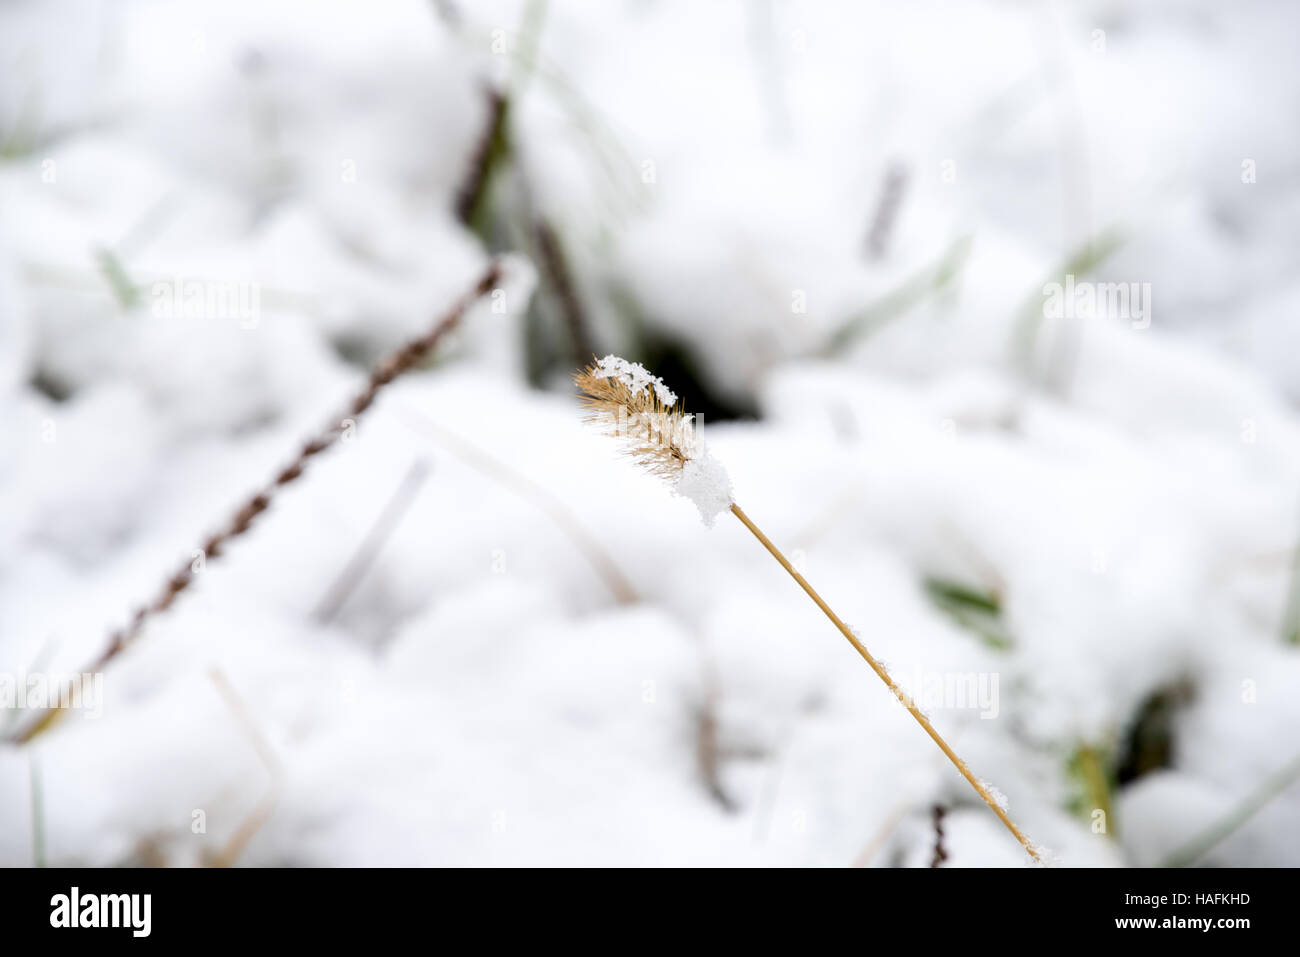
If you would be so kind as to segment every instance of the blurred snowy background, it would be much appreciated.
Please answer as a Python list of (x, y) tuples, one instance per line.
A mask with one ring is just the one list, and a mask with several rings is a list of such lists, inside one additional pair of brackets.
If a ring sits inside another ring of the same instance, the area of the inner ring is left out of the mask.
[[(958, 753), (1008, 796), (1012, 817), (1068, 865), (1300, 865), (1300, 656), (1294, 572), (1300, 513), (1300, 138), (1300, 10), (1281, 2), (908, 3), (688, 2), (15, 2), (0, 3), (0, 383), (8, 414), (0, 445), (0, 675), (78, 672), (171, 572), (359, 388), (371, 363), (429, 325), (500, 254), (508, 278), (430, 365), (387, 388), (350, 438), (321, 458), (105, 673), (100, 717), (74, 713), (27, 745), (0, 745), (0, 864), (295, 864), (930, 865), (934, 807), (942, 808), (946, 865), (1021, 865), (1026, 855), (812, 604), (730, 516), (714, 528), (580, 427), (567, 377), (595, 351), (644, 361), (700, 412), (744, 506), (913, 693), (974, 676), (997, 692), (993, 708), (939, 696), (929, 710)], [(1066, 279), (1075, 290), (1135, 289), (1134, 309), (1052, 314), (1047, 290)], [(207, 294), (189, 311), (166, 305), (171, 289)], [(30, 717), (10, 707), (0, 723), (10, 733)]]

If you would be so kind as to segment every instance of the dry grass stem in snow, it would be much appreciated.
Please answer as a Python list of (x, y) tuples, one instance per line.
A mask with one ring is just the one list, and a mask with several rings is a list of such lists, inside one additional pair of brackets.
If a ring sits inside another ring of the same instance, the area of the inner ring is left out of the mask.
[(641, 365), (608, 355), (574, 376), (588, 420), (622, 443), (624, 451), (646, 470), (668, 481), (676, 493), (693, 500), (706, 524), (711, 526), (717, 515), (729, 509), (794, 579), (838, 629), (1037, 863), (1044, 863), (1042, 851), (1009, 819), (1002, 796), (972, 773), (907, 694), (783, 554), (734, 501), (730, 481), (724, 468), (712, 456), (693, 428), (692, 417), (679, 406), (675, 393)]
[[(493, 261), (469, 291), (456, 301), (426, 333), (409, 341), (378, 363), (371, 372), (365, 386), (325, 429), (307, 442), (291, 463), (281, 470), (270, 483), (247, 499), (222, 528), (208, 537), (200, 546), (205, 561), (217, 558), (231, 541), (247, 532), (254, 520), (268, 508), (275, 494), (302, 474), (310, 460), (332, 446), (354, 427), (356, 418), (369, 408), (380, 390), (394, 379), (424, 362), (443, 338), (457, 327), (472, 305), (500, 283), (501, 265)], [(101, 654), (81, 671), (92, 673), (100, 671), (138, 637), (149, 619), (167, 610), (192, 583), (195, 573), (193, 563), (187, 558), (166, 581), (151, 601), (138, 607), (127, 624), (113, 633)], [(62, 712), (61, 706), (53, 705), (37, 719), (12, 737), (13, 742), (25, 743), (50, 726)], [(59, 702), (70, 700), (68, 696), (60, 695)]]

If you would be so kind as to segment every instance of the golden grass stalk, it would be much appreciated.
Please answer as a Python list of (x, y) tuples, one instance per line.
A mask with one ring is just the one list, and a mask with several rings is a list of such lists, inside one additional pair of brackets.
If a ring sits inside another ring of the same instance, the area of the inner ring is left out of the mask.
[(664, 383), (639, 365), (609, 355), (575, 375), (587, 419), (622, 441), (624, 451), (646, 470), (669, 481), (676, 492), (694, 500), (707, 524), (724, 509), (730, 511), (757, 539), (817, 605), (924, 730), (1037, 864), (1044, 863), (1041, 851), (1009, 817), (1001, 801), (961, 760), (910, 697), (778, 548), (732, 499), (729, 480), (695, 433), (691, 419)]

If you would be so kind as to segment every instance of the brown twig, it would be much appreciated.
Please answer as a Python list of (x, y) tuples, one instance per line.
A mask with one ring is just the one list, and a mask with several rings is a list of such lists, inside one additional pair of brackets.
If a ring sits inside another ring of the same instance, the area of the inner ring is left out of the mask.
[[(292, 463), (281, 470), (268, 485), (248, 498), (223, 528), (209, 536), (201, 545), (204, 561), (218, 557), (232, 540), (244, 534), (259, 515), (266, 511), (278, 490), (298, 478), (312, 459), (332, 446), (355, 426), (355, 419), (368, 409), (380, 391), (394, 379), (423, 363), (442, 339), (457, 327), (470, 307), (497, 285), (501, 277), (501, 266), (494, 261), (470, 290), (457, 301), (427, 333), (409, 341), (376, 365), (364, 387), (340, 414), (323, 431), (307, 442)], [(113, 633), (103, 651), (83, 672), (98, 673), (139, 636), (149, 619), (168, 610), (179, 595), (190, 586), (196, 573), (193, 563), (187, 559), (174, 573), (150, 602), (139, 607), (127, 624)], [(63, 711), (57, 704), (46, 709), (41, 718), (10, 739), (17, 744), (26, 743), (48, 727)]]
[(867, 251), (871, 259), (878, 260), (884, 258), (889, 246), (898, 212), (906, 189), (908, 178), (906, 168), (894, 163), (887, 170), (867, 239)]
[(507, 134), (508, 101), (507, 96), (489, 87), (486, 91), (489, 110), (487, 122), (473, 152), (467, 177), (458, 192), (456, 210), (457, 218), (467, 226), (474, 227), (478, 224), (494, 170), (509, 153)]
[(935, 838), (933, 858), (930, 865), (931, 868), (939, 868), (949, 858), (944, 845), (945, 834), (943, 824), (946, 810), (942, 804), (935, 804), (932, 808), (932, 821)]
[(538, 216), (534, 224), (534, 236), (536, 244), (538, 264), (554, 296), (560, 313), (570, 333), (576, 360), (581, 362), (595, 353), (589, 334), (586, 313), (575, 283), (574, 277), (560, 239), (555, 230), (545, 218)]
[(721, 769), (724, 755), (721, 743), (718, 716), (720, 693), (716, 671), (708, 657), (702, 657), (702, 698), (696, 710), (696, 761), (699, 775), (710, 795), (725, 812), (734, 813), (739, 806), (722, 784)]

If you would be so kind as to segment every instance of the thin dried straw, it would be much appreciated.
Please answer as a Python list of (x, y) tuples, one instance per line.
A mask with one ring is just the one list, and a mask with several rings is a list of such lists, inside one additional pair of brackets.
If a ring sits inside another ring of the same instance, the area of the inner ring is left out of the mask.
[(1043, 859), (1036, 845), (1020, 830), (986, 786), (955, 753), (933, 726), (926, 715), (917, 707), (909, 695), (901, 689), (884, 668), (869, 652), (853, 632), (835, 613), (808, 582), (738, 505), (732, 504), (731, 511), (764, 546), (809, 596), (838, 629), (971, 785), (999, 819), (1011, 832), (1035, 861), (1041, 864)]

